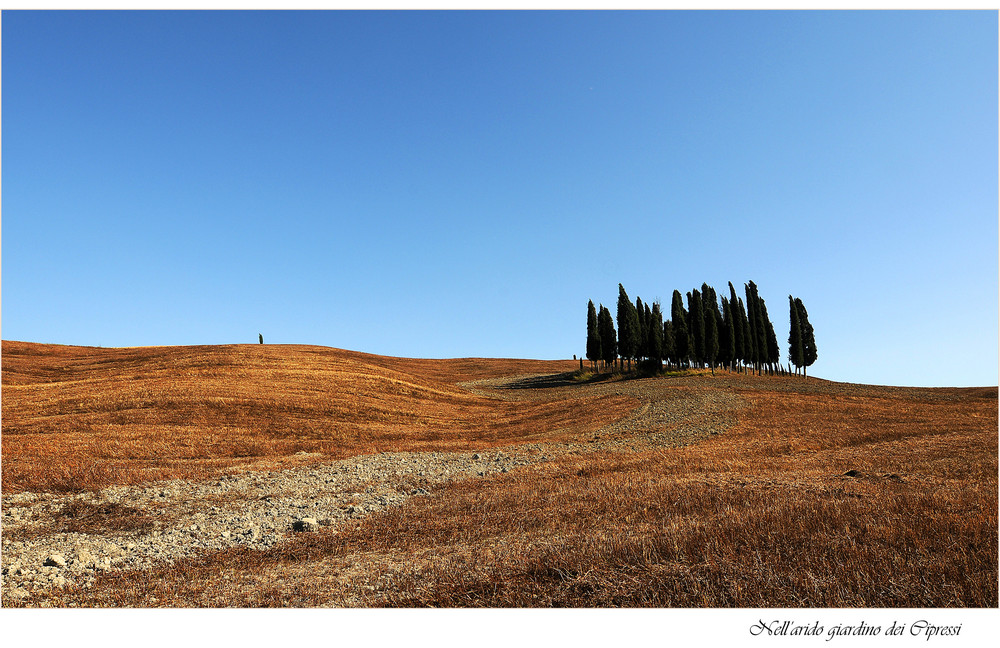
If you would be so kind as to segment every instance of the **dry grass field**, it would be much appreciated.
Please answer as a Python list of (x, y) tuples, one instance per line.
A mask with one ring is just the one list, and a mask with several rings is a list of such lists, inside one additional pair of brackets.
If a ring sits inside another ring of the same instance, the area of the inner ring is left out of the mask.
[(295, 535), (267, 550), (233, 547), (141, 571), (108, 572), (87, 589), (71, 587), (48, 594), (53, 604), (92, 606), (325, 606), (558, 607), (569, 606), (748, 607), (997, 607), (998, 414), (996, 388), (917, 389), (838, 384), (812, 378), (762, 377), (729, 374), (545, 383), (509, 395), (468, 390), (457, 383), (507, 375), (572, 371), (577, 363), (507, 360), (404, 360), (315, 347), (255, 346), (89, 349), (3, 342), (3, 488), (5, 493), (27, 490), (82, 490), (168, 477), (192, 478), (282, 465), (302, 450), (323, 454), (314, 461), (396, 450), (465, 450), (533, 443), (577, 443), (636, 411), (640, 403), (725, 393), (740, 398), (733, 426), (680, 447), (640, 443), (642, 429), (618, 446), (553, 454), (550, 460), (482, 478), (457, 480), (429, 494), (336, 529)]
[(508, 403), (472, 394), (454, 383), (499, 375), (564, 371), (575, 368), (577, 363), (494, 359), (424, 360), (389, 358), (322, 347), (255, 345), (106, 349), (2, 342), (3, 491), (58, 490), (72, 492), (174, 477), (201, 478), (239, 467), (267, 468), (300, 451), (335, 459), (390, 450), (453, 450), (488, 447), (528, 440), (551, 439), (595, 429), (635, 407), (631, 399), (599, 397), (556, 402)]

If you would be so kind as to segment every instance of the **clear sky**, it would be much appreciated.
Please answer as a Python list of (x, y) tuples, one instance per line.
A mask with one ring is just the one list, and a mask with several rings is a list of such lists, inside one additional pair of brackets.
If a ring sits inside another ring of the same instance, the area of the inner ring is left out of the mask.
[(2, 19), (2, 338), (101, 346), (213, 344), (247, 342), (318, 344), (398, 356), (567, 358), (585, 353), (587, 299), (614, 308), (620, 281), (633, 299), (670, 301), (672, 290), (757, 282), (787, 358), (788, 294), (802, 298), (815, 329), (819, 358), (810, 373), (833, 380), (906, 385), (997, 385), (998, 335), (998, 12), (5, 12)]

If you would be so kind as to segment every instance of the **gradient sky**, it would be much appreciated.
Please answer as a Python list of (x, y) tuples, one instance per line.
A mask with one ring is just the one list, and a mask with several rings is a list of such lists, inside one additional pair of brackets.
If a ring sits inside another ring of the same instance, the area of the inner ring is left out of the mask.
[(788, 294), (802, 298), (815, 329), (819, 358), (809, 373), (833, 380), (905, 385), (998, 384), (998, 12), (4, 12), (2, 16), (2, 338), (101, 347), (248, 342), (317, 344), (397, 356), (566, 358), (585, 353), (587, 300), (615, 307), (618, 283), (647, 303), (709, 283), (722, 295), (727, 283), (757, 282), (787, 359)]

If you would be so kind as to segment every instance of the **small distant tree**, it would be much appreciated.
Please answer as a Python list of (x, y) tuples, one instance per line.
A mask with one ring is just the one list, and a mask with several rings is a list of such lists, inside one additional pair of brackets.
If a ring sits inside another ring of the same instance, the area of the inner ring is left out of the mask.
[(596, 362), (601, 359), (601, 341), (598, 329), (598, 318), (596, 309), (591, 299), (588, 303), (586, 358), (590, 360), (596, 370)]
[(601, 358), (604, 362), (606, 368), (609, 364), (613, 365), (617, 355), (617, 346), (616, 333), (614, 325), (614, 321), (609, 310), (602, 305), (599, 307), (598, 322), (598, 332), (601, 342)]

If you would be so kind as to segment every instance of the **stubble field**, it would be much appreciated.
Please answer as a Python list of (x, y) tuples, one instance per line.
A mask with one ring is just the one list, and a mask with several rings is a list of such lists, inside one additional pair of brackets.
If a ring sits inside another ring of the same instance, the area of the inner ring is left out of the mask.
[[(103, 349), (2, 342), (3, 606), (381, 606), (936, 607), (997, 607), (997, 388), (923, 389), (851, 385), (797, 377), (757, 377), (728, 373), (575, 379), (573, 361), (398, 359), (318, 347), (253, 345)], [(300, 533), (291, 528), (303, 518), (319, 522)], [(43, 565), (57, 551), (65, 565)]]

